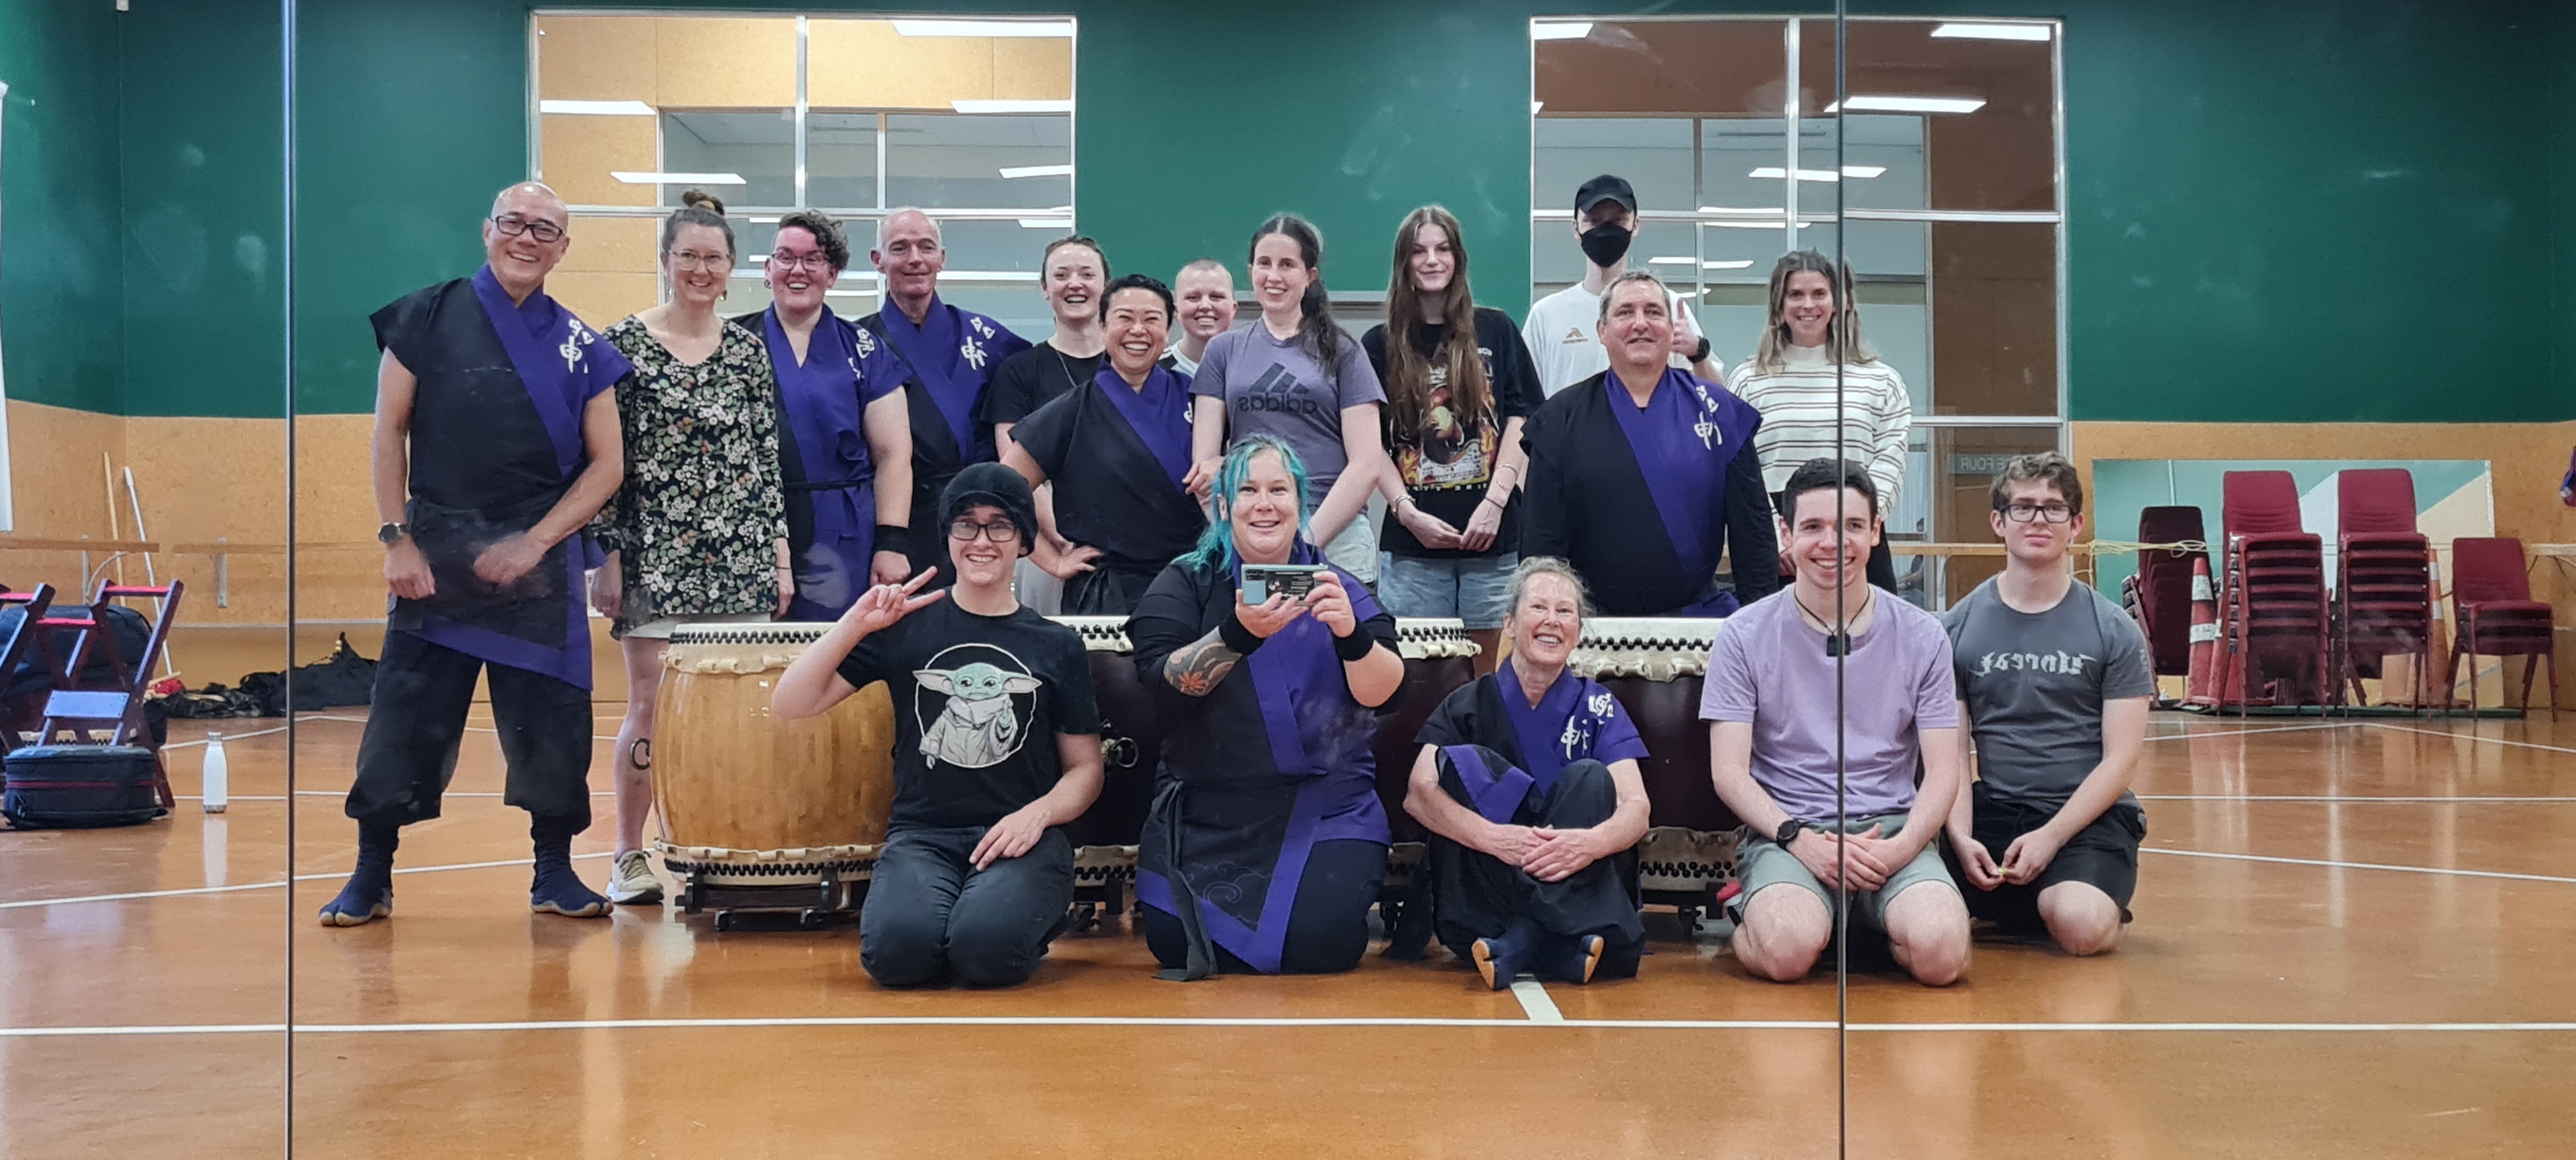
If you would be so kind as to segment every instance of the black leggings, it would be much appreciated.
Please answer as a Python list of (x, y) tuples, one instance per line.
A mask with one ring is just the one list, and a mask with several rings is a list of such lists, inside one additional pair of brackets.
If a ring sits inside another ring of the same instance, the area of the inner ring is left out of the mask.
[[(1358, 965), (1370, 941), (1366, 912), (1378, 900), (1386, 868), (1388, 847), (1383, 843), (1345, 838), (1315, 843), (1291, 904), (1280, 967), (1282, 974), (1345, 973)], [(1179, 917), (1152, 905), (1139, 904), (1138, 911), (1149, 948), (1164, 969), (1181, 969), (1187, 965), (1187, 939)], [(1219, 973), (1259, 973), (1254, 968), (1221, 946), (1214, 948)]]

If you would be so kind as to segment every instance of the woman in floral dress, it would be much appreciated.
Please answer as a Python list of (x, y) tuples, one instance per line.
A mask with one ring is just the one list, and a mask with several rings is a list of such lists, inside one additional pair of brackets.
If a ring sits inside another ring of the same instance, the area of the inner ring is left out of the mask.
[(620, 639), (630, 688), (615, 751), (618, 830), (609, 897), (618, 904), (658, 904), (664, 893), (640, 844), (651, 806), (651, 737), (662, 655), (673, 629), (681, 623), (767, 618), (783, 613), (794, 593), (780, 476), (775, 379), (762, 338), (715, 313), (733, 266), (734, 238), (717, 199), (692, 190), (662, 227), (660, 259), (672, 298), (610, 327), (604, 335), (635, 367), (635, 381), (618, 396), (627, 466), (623, 486), (594, 522), (594, 533), (609, 554), (592, 579), (593, 605), (612, 620), (612, 635)]

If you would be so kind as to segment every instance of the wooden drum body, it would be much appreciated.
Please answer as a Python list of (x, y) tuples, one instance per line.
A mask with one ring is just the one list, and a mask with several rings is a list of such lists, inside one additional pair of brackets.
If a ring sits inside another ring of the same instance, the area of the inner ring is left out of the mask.
[(1405, 668), (1405, 681), (1380, 718), (1374, 749), (1377, 787), (1387, 813), (1395, 842), (1421, 842), (1427, 833), (1403, 808), (1410, 774), (1420, 748), (1416, 740), (1425, 721), (1451, 693), (1474, 680), (1473, 660), (1480, 648), (1468, 635), (1461, 619), (1452, 618), (1398, 618), (1397, 647)]
[(896, 734), (887, 687), (874, 683), (818, 718), (791, 722), (776, 720), (769, 707), (777, 682), (791, 662), (831, 627), (824, 623), (748, 623), (679, 626), (664, 656), (652, 762), (655, 802), (663, 833), (655, 846), (676, 874), (692, 873), (709, 885), (786, 886), (864, 876), (885, 837), (893, 799), (891, 751)]
[(1049, 619), (1074, 629), (1084, 642), (1101, 719), (1098, 724), (1104, 751), (1104, 783), (1100, 796), (1084, 815), (1066, 828), (1076, 848), (1124, 848), (1131, 864), (1150, 805), (1159, 766), (1161, 736), (1154, 690), (1142, 681), (1135, 668), (1132, 645), (1124, 633), (1125, 617), (1060, 616)]
[(1641, 779), (1651, 804), (1650, 829), (1639, 849), (1644, 890), (1650, 901), (1676, 902), (1688, 908), (1705, 901), (1732, 875), (1737, 819), (1716, 795), (1711, 773), (1708, 725), (1698, 717), (1706, 665), (1721, 619), (1597, 618), (1585, 622), (1581, 644), (1569, 662), (1576, 673), (1604, 684), (1626, 708), (1650, 754), (1640, 762)]

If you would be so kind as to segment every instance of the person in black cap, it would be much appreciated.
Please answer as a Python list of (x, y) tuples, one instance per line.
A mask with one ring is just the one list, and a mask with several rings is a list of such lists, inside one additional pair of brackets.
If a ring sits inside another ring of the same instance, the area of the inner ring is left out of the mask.
[(896, 721), (894, 806), (861, 919), (861, 964), (880, 985), (902, 988), (953, 980), (972, 986), (1009, 986), (1029, 979), (1062, 927), (1073, 898), (1073, 850), (1063, 828), (1095, 800), (1103, 781), (1100, 719), (1084, 646), (1075, 632), (1020, 605), (1011, 591), (1012, 573), (1037, 529), (1032, 490), (1022, 476), (996, 462), (958, 472), (942, 493), (939, 522), (956, 576), (952, 587), (921, 591), (937, 569), (925, 569), (903, 585), (876, 585), (789, 667), (773, 696), (773, 713), (785, 720), (816, 716), (872, 682), (888, 683)]
[[(1626, 179), (1605, 174), (1584, 182), (1575, 196), (1572, 227), (1587, 260), (1584, 280), (1536, 301), (1525, 318), (1522, 335), (1539, 371), (1541, 389), (1549, 396), (1609, 369), (1609, 356), (1594, 338), (1603, 290), (1629, 269), (1628, 256), (1638, 228), (1637, 197)], [(1668, 303), (1673, 322), (1673, 365), (1685, 367), (1707, 382), (1724, 386), (1723, 365), (1711, 356), (1710, 348), (1687, 304), (1676, 293)]]

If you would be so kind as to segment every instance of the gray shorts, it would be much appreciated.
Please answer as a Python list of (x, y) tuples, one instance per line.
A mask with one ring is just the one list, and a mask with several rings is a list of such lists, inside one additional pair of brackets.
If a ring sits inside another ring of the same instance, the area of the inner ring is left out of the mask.
[(1371, 525), (1368, 512), (1364, 510), (1355, 515), (1349, 525), (1329, 543), (1323, 546), (1324, 555), (1329, 563), (1350, 573), (1364, 584), (1374, 585), (1378, 578), (1379, 553), (1377, 549), (1378, 536)]
[(1518, 563), (1516, 553), (1505, 551), (1489, 556), (1457, 558), (1421, 558), (1382, 553), (1377, 593), (1381, 605), (1396, 617), (1457, 617), (1471, 630), (1500, 629), (1508, 615), (1509, 585)]
[[(1733, 905), (1734, 916), (1739, 922), (1753, 898), (1766, 888), (1791, 884), (1806, 890), (1823, 902), (1830, 913), (1834, 895), (1797, 857), (1765, 836), (1745, 833), (1738, 849), (1737, 876), (1743, 888)], [(1940, 851), (1941, 839), (1937, 836), (1878, 890), (1850, 892), (1850, 920), (1854, 930), (1866, 930), (1884, 939), (1886, 906), (1905, 890), (1926, 883), (1936, 883), (1957, 895), (1959, 891), (1943, 862)], [(1882, 837), (1892, 837), (1901, 831), (1908, 815), (1902, 813), (1850, 818), (1843, 831), (1856, 833), (1878, 824)], [(1831, 831), (1830, 821), (1817, 828)]]

